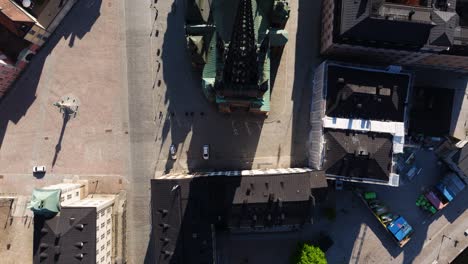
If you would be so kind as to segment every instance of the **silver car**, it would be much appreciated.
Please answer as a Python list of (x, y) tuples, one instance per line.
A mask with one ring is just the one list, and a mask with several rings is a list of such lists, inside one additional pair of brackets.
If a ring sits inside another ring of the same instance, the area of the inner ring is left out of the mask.
[(202, 152), (203, 158), (204, 160), (208, 160), (209, 158), (209, 145), (203, 145)]

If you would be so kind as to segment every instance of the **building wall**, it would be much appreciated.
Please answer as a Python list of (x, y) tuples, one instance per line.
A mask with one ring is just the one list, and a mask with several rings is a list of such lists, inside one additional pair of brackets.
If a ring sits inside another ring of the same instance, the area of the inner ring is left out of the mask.
[(324, 89), (326, 85), (326, 61), (319, 66), (315, 72), (313, 84), (312, 100), (310, 114), (310, 119), (311, 129), (309, 135), (309, 166), (315, 169), (321, 169), (322, 165), (323, 141), (323, 132), (322, 119), (325, 115), (325, 99), (326, 95)]
[(421, 52), (401, 50), (378, 48), (335, 43), (328, 47), (324, 54), (331, 57), (352, 60), (357, 60), (361, 62), (371, 62), (385, 64), (396, 64), (406, 66), (433, 67), (440, 69), (444, 69), (453, 71), (457, 71), (461, 73), (468, 73), (468, 57), (434, 53), (428, 52)]
[(321, 31), (322, 29), (321, 42), (321, 53), (325, 53), (330, 46), (333, 45), (333, 31), (334, 15), (334, 11), (335, 5), (334, 0), (323, 0), (322, 5), (322, 26)]
[(42, 46), (47, 39), (50, 35), (50, 33), (40, 26), (36, 24), (28, 31), (29, 32), (25, 35), (24, 39), (36, 45), (41, 46)]
[(96, 227), (96, 264), (104, 264), (102, 263), (111, 264), (112, 255), (113, 249), (112, 251), (113, 241), (112, 237), (113, 233), (113, 221), (112, 217), (113, 209), (112, 204), (102, 209), (97, 212)]
[(110, 264), (115, 256), (113, 255), (114, 253), (113, 237), (114, 233), (113, 226), (114, 226), (113, 211), (113, 207), (116, 197), (115, 195), (105, 195), (93, 194), (84, 199), (75, 202), (69, 205), (69, 207), (92, 207), (96, 208), (96, 264)]

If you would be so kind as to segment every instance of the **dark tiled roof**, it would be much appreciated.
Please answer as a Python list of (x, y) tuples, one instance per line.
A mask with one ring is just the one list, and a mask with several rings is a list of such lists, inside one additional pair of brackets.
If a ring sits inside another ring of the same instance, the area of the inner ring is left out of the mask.
[(404, 122), (404, 118), (405, 102), (410, 82), (410, 76), (406, 74), (399, 74), (386, 72), (372, 71), (372, 69), (366, 69), (347, 67), (336, 65), (328, 65), (326, 78), (327, 82), (326, 93), (327, 106), (326, 115), (331, 117), (358, 118), (374, 120), (387, 120)]
[(465, 175), (468, 175), (468, 144), (467, 144), (457, 153), (452, 157), (453, 162), (462, 170)]
[(327, 174), (356, 178), (363, 178), (388, 181), (391, 169), (392, 157), (392, 136), (389, 134), (365, 133), (354, 133), (348, 130), (338, 130), (326, 129), (324, 134), (325, 140), (325, 159), (323, 167)]
[(34, 218), (33, 263), (96, 263), (96, 208), (92, 207), (80, 207), (74, 208), (64, 207), (58, 216), (48, 219), (43, 218), (37, 215)]
[(309, 207), (314, 205), (311, 199), (311, 188), (321, 188), (326, 187), (326, 180), (323, 172), (282, 175), (232, 176), (215, 176), (174, 179), (155, 179), (151, 181), (152, 203), (153, 236), (155, 247), (156, 263), (213, 263), (213, 246), (212, 235), (216, 228), (237, 228), (241, 227), (301, 224), (310, 219)]
[[(455, 6), (455, 0), (449, 0), (452, 9), (445, 11), (441, 11), (434, 8), (428, 7), (399, 4), (387, 3), (383, 0), (336, 0), (336, 6), (335, 15), (337, 22), (335, 23), (334, 34), (336, 41), (358, 45), (384, 47), (399, 49), (417, 50), (427, 45), (448, 47), (453, 45), (455, 28), (458, 26), (458, 16), (454, 10)], [(410, 12), (412, 19), (408, 19)], [(389, 20), (384, 18), (389, 16)]]
[(427, 87), (414, 87), (413, 89), (412, 98), (409, 127), (409, 134), (414, 134), (422, 133), (428, 136), (444, 136), (449, 134), (450, 130), (451, 117), (454, 95), (454, 90), (450, 89)]

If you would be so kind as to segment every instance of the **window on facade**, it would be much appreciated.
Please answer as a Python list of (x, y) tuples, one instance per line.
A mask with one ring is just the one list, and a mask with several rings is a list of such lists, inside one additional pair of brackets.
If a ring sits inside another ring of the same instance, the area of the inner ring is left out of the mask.
[(99, 225), (96, 226), (96, 231), (99, 231)]
[(107, 210), (107, 213), (109, 213), (111, 212), (111, 208), (107, 208), (106, 212)]
[(104, 210), (103, 211), (102, 210), (100, 214), (102, 215), (100, 216), (104, 216), (105, 212)]
[(104, 239), (105, 235), (106, 234), (102, 234), (101, 237), (101, 239)]
[(107, 235), (110, 235), (110, 230), (107, 230)]
[(103, 244), (101, 247), (101, 250), (104, 250), (105, 246)]
[(29, 33), (32, 35), (35, 35), (36, 33), (37, 32), (31, 29)]
[(71, 199), (72, 197), (71, 193), (70, 195), (69, 193), (67, 196), (67, 199)]
[(110, 244), (110, 241), (107, 241), (107, 246), (111, 245)]
[(60, 202), (64, 202), (64, 197), (61, 197), (60, 200)]
[(105, 257), (102, 257), (101, 260), (102, 263), (105, 259)]
[(111, 219), (108, 219), (107, 222), (107, 224), (110, 224)]
[(102, 229), (105, 225), (105, 223), (101, 223), (101, 227)]
[(79, 192), (77, 192), (76, 191), (75, 196), (79, 196)]
[(99, 253), (99, 249), (96, 250), (96, 255), (100, 254)]
[(107, 254), (107, 256), (110, 256), (110, 251), (108, 251)]
[(43, 36), (42, 34), (38, 34), (37, 37), (41, 39)]

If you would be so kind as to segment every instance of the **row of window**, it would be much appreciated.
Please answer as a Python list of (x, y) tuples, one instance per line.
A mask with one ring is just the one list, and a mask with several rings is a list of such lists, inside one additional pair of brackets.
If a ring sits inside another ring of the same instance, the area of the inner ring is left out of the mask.
[(36, 36), (36, 37), (45, 41), (46, 39), (47, 41), (47, 37), (41, 34), (37, 34), (37, 36), (36, 34), (36, 31), (31, 29), (30, 32), (31, 35), (35, 35), (36, 35)]

